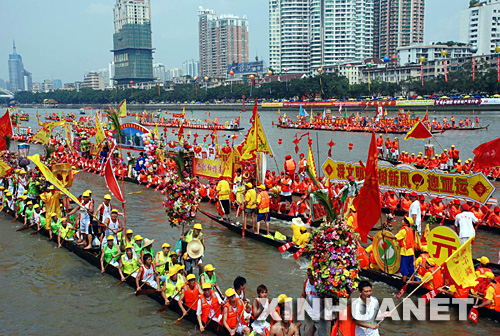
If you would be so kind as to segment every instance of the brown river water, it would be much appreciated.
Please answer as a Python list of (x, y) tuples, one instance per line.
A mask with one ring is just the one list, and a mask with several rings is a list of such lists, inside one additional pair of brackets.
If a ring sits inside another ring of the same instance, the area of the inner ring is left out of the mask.
[[(157, 314), (158, 303), (145, 296), (136, 297), (129, 295), (135, 291), (125, 284), (110, 288), (116, 279), (108, 275), (101, 275), (99, 270), (65, 249), (58, 249), (43, 236), (14, 231), (20, 226), (0, 214), (0, 247), (3, 256), (0, 260), (0, 334), (11, 335), (92, 335), (104, 332), (111, 334), (128, 335), (140, 334), (200, 335), (195, 325), (187, 321), (174, 325), (178, 315), (169, 311)], [(249, 239), (242, 240), (240, 236), (199, 214), (196, 219), (203, 225), (207, 248), (203, 259), (205, 264), (211, 263), (216, 267), (219, 285), (224, 290), (229, 287), (236, 276), (241, 275), (247, 278), (247, 297), (254, 298), (256, 286), (262, 283), (269, 288), (269, 298), (284, 293), (295, 298), (300, 295), (305, 277), (306, 260), (295, 261), (290, 254), (281, 255), (277, 249)], [(144, 237), (154, 238), (154, 250), (158, 251), (164, 242), (175, 243), (180, 233), (180, 228), (171, 228), (166, 220), (159, 193), (134, 184), (125, 183), (127, 226)], [(457, 321), (458, 311), (450, 309), (451, 321), (427, 322), (413, 320), (393, 322), (387, 319), (381, 326), (381, 335), (463, 335), (498, 334), (498, 324), (481, 318), (477, 326), (467, 321)], [(319, 147), (319, 159), (315, 150), (317, 167), (325, 160), (330, 138), (336, 143), (332, 152), (334, 159), (349, 161), (366, 160), (370, 134), (318, 131)], [(499, 137), (500, 117), (495, 113), (479, 115), (481, 123), (490, 124), (489, 131), (452, 131), (436, 137), (445, 149), (455, 144), (464, 158), (472, 157), (472, 150), (480, 144)], [(261, 113), (261, 119), (280, 166), (285, 155), (294, 153), (293, 137), (297, 131), (278, 129), (271, 124), (277, 121), (277, 113)], [(107, 192), (103, 177), (82, 172), (76, 176), (72, 190), (77, 195), (90, 188), (97, 203)], [(472, 252), (475, 257), (485, 255), (497, 263), (500, 244), (500, 235), (480, 231)], [(376, 282), (373, 295), (380, 299), (394, 296), (398, 289)], [(413, 152), (423, 151), (423, 142), (419, 140), (402, 141), (402, 150)], [(289, 234), (289, 223), (272, 219), (271, 228)], [(211, 111), (211, 119), (218, 115), (223, 123), (240, 113)], [(25, 109), (33, 117), (27, 124), (36, 129), (35, 109)], [(248, 129), (250, 112), (242, 113), (242, 126)], [(209, 116), (202, 111), (194, 111), (194, 117), (203, 119)], [(268, 159), (268, 167), (272, 170), (277, 169), (273, 159)], [(303, 140), (300, 147), (304, 153), (307, 149), (307, 140)], [(316, 148), (316, 132), (311, 132), (314, 150)], [(32, 145), (31, 154), (40, 152), (40, 147)], [(202, 209), (215, 211), (210, 205), (202, 204)], [(354, 149), (350, 152), (347, 145), (354, 142)], [(283, 138), (283, 144), (278, 146), (278, 138)], [(231, 134), (220, 131), (218, 136)], [(143, 191), (137, 195), (127, 193)], [(126, 118), (132, 122), (136, 118)], [(39, 114), (46, 115), (42, 109)]]

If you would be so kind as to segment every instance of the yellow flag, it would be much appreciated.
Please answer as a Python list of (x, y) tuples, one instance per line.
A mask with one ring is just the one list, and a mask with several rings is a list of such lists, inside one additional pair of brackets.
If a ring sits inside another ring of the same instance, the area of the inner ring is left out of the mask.
[(230, 154), (227, 160), (224, 164), (223, 171), (220, 177), (221, 178), (232, 178), (233, 172), (233, 155), (234, 149), (233, 149)]
[(280, 115), (280, 109), (278, 109), (278, 115)]
[(68, 122), (64, 125), (65, 131), (67, 144), (69, 147), (72, 152), (73, 150), (72, 133), (72, 125)]
[(50, 137), (54, 128), (58, 126), (62, 126), (66, 123), (63, 119), (63, 121), (54, 122), (50, 123), (45, 123), (43, 124), (41, 129), (33, 136), (32, 140), (37, 141), (44, 144), (48, 144), (50, 140)]
[(183, 115), (183, 119), (185, 116), (185, 106), (183, 106), (183, 114), (182, 112)]
[(454, 283), (462, 287), (462, 288), (475, 287), (478, 283), (476, 280), (475, 268), (472, 260), (471, 243), (474, 237), (472, 237), (459, 248), (445, 261), (446, 268)]
[(154, 129), (153, 133), (155, 134), (157, 140), (160, 139), (159, 133), (158, 130), (158, 126), (156, 123)]
[(126, 117), (127, 115), (127, 109), (126, 100), (124, 100), (120, 103), (119, 108), (118, 117)]
[(317, 172), (316, 167), (312, 150), (311, 146), (309, 144), (308, 156), (307, 161), (307, 165), (309, 166), (311, 171), (315, 177), (316, 179), (317, 177)]
[(28, 156), (28, 160), (29, 158), (39, 169), (46, 179), (48, 181), (53, 184), (53, 185), (77, 204), (77, 205), (82, 206), (79, 200), (67, 190), (63, 184), (58, 180), (47, 166), (40, 161), (40, 158), (38, 154), (36, 154), (32, 156)]
[(241, 154), (241, 160), (250, 160), (255, 158), (255, 152), (261, 152), (265, 154), (269, 154), (273, 158), (273, 153), (264, 131), (261, 123), (259, 114), (255, 113), (254, 119), (254, 123), (247, 135), (244, 141), (238, 148), (238, 149)]
[(0, 160), (0, 178), (1, 178), (6, 175), (10, 173), (11, 170), (13, 169), (4, 162)]
[(101, 123), (99, 119), (96, 114), (95, 120), (95, 124), (96, 130), (95, 136), (97, 145), (100, 145), (106, 138)]

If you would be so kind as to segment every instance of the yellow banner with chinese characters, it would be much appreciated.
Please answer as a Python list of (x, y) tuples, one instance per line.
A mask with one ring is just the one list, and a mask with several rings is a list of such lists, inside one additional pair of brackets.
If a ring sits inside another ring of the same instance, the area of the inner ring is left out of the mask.
[(63, 121), (54, 122), (46, 123), (43, 124), (41, 129), (34, 135), (32, 139), (33, 141), (37, 141), (39, 142), (47, 145), (49, 143), (52, 132), (55, 127), (60, 126), (62, 126), (67, 122), (63, 120)]
[(193, 165), (193, 171), (194, 175), (203, 177), (210, 178), (218, 179), (224, 171), (224, 162), (219, 160), (214, 160), (194, 158)]
[(464, 288), (473, 287), (479, 283), (476, 280), (475, 268), (472, 260), (471, 247), (471, 243), (474, 237), (472, 237), (466, 242), (445, 261), (446, 270), (454, 283)]
[[(384, 189), (389, 189), (402, 192), (409, 192), (414, 191), (421, 194), (432, 196), (455, 197), (478, 202), (483, 204), (487, 202), (494, 192), (495, 188), (491, 182), (481, 173), (476, 173), (465, 175), (454, 173), (446, 173), (435, 170), (425, 170), (417, 169), (410, 165), (403, 164), (391, 167), (378, 167), (379, 186)], [(322, 166), (322, 170), (330, 180), (341, 181), (347, 181), (347, 177), (351, 175), (357, 180), (363, 180), (365, 175), (364, 169), (359, 162), (348, 162), (336, 161), (328, 158)]]

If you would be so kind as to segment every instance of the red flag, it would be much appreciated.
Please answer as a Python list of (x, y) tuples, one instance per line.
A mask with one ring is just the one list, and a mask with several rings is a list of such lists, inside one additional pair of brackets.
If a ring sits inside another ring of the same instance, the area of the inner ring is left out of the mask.
[(430, 122), (428, 114), (428, 108), (426, 112), (426, 113), (423, 119), (422, 118), (422, 122)]
[[(355, 206), (358, 211), (358, 227), (361, 238), (363, 242), (367, 243), (367, 236), (369, 232), (374, 226), (380, 217), (381, 211), (380, 193), (379, 189), (377, 161), (378, 153), (376, 143), (375, 133), (372, 131), (372, 137), (369, 149), (365, 172), (365, 178), (364, 183), (360, 191), (359, 195), (355, 200)], [(362, 206), (358, 206), (360, 203)]]
[(404, 140), (408, 140), (410, 138), (420, 139), (424, 139), (432, 137), (432, 135), (428, 128), (421, 122), (423, 121), (418, 121), (414, 126), (406, 135), (404, 139)]
[(180, 142), (184, 140), (184, 132), (183, 123), (182, 123), (179, 128), (178, 135), (178, 141)]
[(475, 155), (474, 161), (475, 167), (480, 168), (478, 169), (500, 166), (500, 137), (498, 139), (482, 144), (473, 150), (473, 152)]
[(405, 284), (395, 296), (395, 299), (398, 300), (402, 298), (406, 291), (408, 284)]
[[(111, 155), (109, 155), (106, 162), (105, 166), (105, 170), (104, 174), (108, 190), (121, 202), (124, 203), (125, 201), (121, 190), (116, 179), (112, 165)], [(113, 153), (115, 147), (113, 146), (109, 153)]]
[(5, 137), (8, 136), (12, 137), (13, 136), (13, 132), (11, 120), (9, 110), (7, 110), (5, 114), (0, 118), (0, 150), (6, 150), (6, 142)]

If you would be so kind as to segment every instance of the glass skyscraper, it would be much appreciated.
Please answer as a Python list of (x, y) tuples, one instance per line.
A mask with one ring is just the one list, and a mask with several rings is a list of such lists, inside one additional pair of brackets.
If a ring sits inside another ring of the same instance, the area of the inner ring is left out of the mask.
[(135, 83), (144, 82), (149, 82), (154, 80), (153, 71), (153, 57), (150, 5), (150, 0), (117, 0), (114, 10), (114, 24), (113, 47), (115, 70), (114, 80), (120, 85), (129, 84), (131, 81)]
[(31, 77), (31, 73), (25, 70), (24, 67), (21, 55), (17, 54), (15, 43), (13, 41), (13, 53), (9, 55), (8, 63), (9, 69), (9, 89), (14, 92), (17, 91), (29, 90), (32, 82)]

